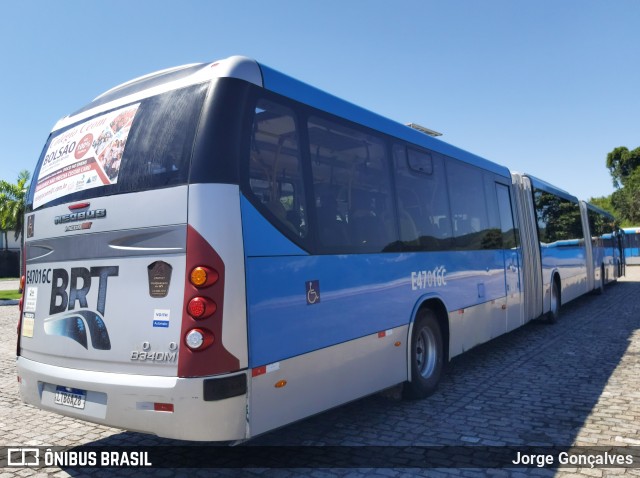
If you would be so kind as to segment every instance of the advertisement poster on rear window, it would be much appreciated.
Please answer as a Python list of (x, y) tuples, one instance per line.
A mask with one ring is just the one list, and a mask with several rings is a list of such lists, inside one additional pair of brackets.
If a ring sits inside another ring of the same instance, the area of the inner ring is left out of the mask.
[(33, 206), (36, 208), (53, 200), (75, 192), (117, 183), (122, 156), (131, 127), (140, 104), (138, 103), (94, 118), (69, 129), (52, 140), (46, 152), (36, 183)]

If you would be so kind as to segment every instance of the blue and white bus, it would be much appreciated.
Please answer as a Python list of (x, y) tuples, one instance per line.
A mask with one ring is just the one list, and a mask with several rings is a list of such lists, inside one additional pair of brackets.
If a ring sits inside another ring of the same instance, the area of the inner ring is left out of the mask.
[(640, 227), (629, 227), (623, 228), (624, 236), (624, 253), (626, 265), (640, 265)]
[(588, 254), (590, 234), (575, 197), (533, 177), (511, 173), (508, 169), (330, 95), (242, 56), (225, 60), (170, 69), (133, 80), (106, 92), (54, 126), (35, 170), (25, 218), (26, 282), (19, 323), (17, 367), (23, 401), (39, 407), (97, 423), (179, 439), (223, 441), (242, 440), (401, 383), (407, 398), (423, 398), (434, 392), (450, 358), (539, 317), (558, 318), (560, 305), (604, 284)]

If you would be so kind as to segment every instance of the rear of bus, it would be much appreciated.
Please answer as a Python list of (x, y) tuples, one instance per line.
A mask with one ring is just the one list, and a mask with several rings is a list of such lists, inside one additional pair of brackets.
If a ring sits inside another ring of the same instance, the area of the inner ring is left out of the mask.
[(238, 184), (206, 181), (212, 170), (221, 178), (235, 165), (219, 155), (209, 157), (214, 138), (236, 129), (233, 103), (219, 105), (243, 92), (244, 84), (261, 82), (258, 64), (236, 57), (213, 64), (202, 64), (169, 70), (135, 80), (107, 92), (81, 110), (59, 121), (47, 141), (33, 176), (25, 220), (26, 281), (18, 331), (18, 373), (23, 401), (44, 409), (98, 423), (174, 438), (197, 440), (235, 440), (247, 437), (247, 346), (244, 265)]

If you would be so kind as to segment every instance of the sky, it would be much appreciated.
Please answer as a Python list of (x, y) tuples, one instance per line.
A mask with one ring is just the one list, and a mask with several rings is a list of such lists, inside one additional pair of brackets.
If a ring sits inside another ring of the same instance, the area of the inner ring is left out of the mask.
[(0, 0), (0, 178), (14, 182), (22, 169), (33, 170), (54, 122), (117, 84), (168, 67), (244, 55), (351, 102), (403, 123), (414, 122), (443, 133), (442, 140), (519, 172), (529, 173), (585, 199), (609, 195), (614, 191), (605, 155), (617, 146), (640, 147), (640, 1), (634, 0), (269, 0), (91, 0)]

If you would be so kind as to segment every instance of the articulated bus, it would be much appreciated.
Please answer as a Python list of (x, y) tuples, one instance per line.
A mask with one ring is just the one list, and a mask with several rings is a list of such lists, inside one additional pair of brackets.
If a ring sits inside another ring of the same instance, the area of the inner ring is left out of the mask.
[(450, 358), (539, 317), (556, 320), (563, 304), (615, 278), (608, 253), (594, 252), (594, 240), (614, 232), (601, 223), (591, 228), (577, 198), (530, 175), (512, 174), (508, 169), (330, 95), (247, 58), (233, 57), (213, 63), (189, 65), (148, 75), (111, 89), (54, 126), (35, 169), (25, 217), (25, 282), (18, 329), (17, 367), (23, 401), (38, 407), (93, 422), (172, 438), (203, 441), (240, 441), (325, 410), (399, 384), (406, 398), (423, 398), (434, 392)]

